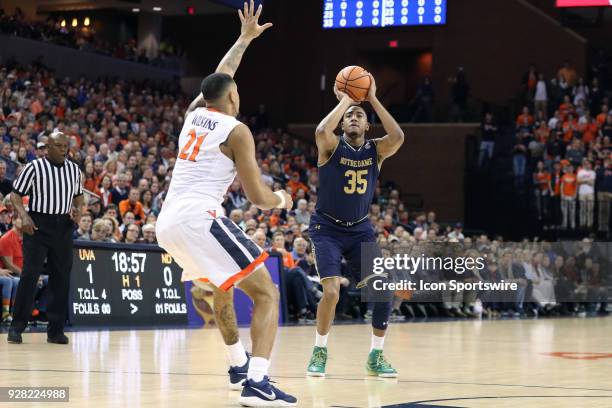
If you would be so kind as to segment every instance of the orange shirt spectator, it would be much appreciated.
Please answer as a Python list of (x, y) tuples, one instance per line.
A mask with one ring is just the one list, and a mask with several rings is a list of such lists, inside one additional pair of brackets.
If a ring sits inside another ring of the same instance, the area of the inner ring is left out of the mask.
[(572, 140), (574, 136), (574, 132), (578, 131), (579, 127), (577, 121), (570, 115), (567, 120), (563, 123), (563, 128), (564, 134), (563, 138), (564, 142), (568, 143)]
[(569, 102), (563, 102), (559, 107), (560, 115), (562, 120), (565, 121), (568, 115), (574, 112), (574, 106)]
[(286, 268), (291, 269), (295, 268), (296, 264), (290, 252), (285, 249), (285, 238), (283, 232), (276, 232), (273, 236), (272, 245), (271, 250), (278, 252), (282, 255), (283, 259), (283, 264)]
[(540, 143), (546, 144), (548, 142), (551, 132), (551, 130), (543, 123), (540, 127), (535, 130), (535, 134), (537, 139)]
[(287, 186), (292, 188), (291, 189), (293, 198), (295, 199), (296, 194), (299, 189), (303, 189), (306, 194), (309, 190), (309, 189), (305, 184), (300, 181), (300, 175), (298, 172), (294, 172), (292, 175), (291, 179), (287, 182)]
[(101, 195), (101, 193), (98, 187), (99, 183), (97, 178), (86, 178), (83, 183), (83, 187), (87, 190), (88, 190), (99, 196)]
[(43, 111), (43, 108), (39, 100), (37, 99), (36, 99), (31, 103), (30, 108), (31, 113), (35, 116), (39, 114), (39, 113)]
[(577, 76), (577, 72), (576, 69), (570, 66), (569, 63), (564, 63), (563, 67), (558, 71), (558, 75), (560, 75), (564, 78), (567, 83), (569, 87), (573, 87), (576, 83)]
[(599, 128), (602, 128), (605, 124), (607, 120), (608, 113), (606, 112), (602, 112), (596, 116), (596, 122)]
[(541, 171), (534, 174), (534, 176), (536, 183), (541, 191), (546, 191), (550, 190), (551, 174), (545, 171)]
[(140, 224), (146, 219), (143, 206), (141, 202), (139, 201), (140, 195), (139, 191), (135, 188), (132, 188), (129, 193), (128, 198), (119, 202), (119, 211), (122, 218), (128, 212), (133, 212), (135, 216), (135, 223)]
[(599, 130), (599, 129), (596, 123), (592, 122), (591, 123), (587, 123), (581, 126), (581, 127), (580, 131), (583, 133), (582, 140), (585, 144), (589, 144), (597, 137)]
[(283, 264), (286, 268), (291, 269), (295, 268), (295, 262), (290, 252), (286, 251), (282, 254), (283, 256)]
[[(9, 259), (12, 264), (21, 270), (23, 267), (23, 256), (22, 245), (23, 239), (19, 232), (16, 231), (16, 227), (14, 227), (0, 238), (0, 257), (6, 257)], [(0, 258), (0, 268), (8, 269), (3, 259)]]
[(526, 123), (531, 126), (534, 124), (534, 119), (533, 115), (530, 114), (528, 108), (524, 107), (522, 112), (521, 114), (517, 116), (516, 123), (517, 126), (521, 126), (525, 124)]
[(562, 197), (575, 197), (577, 189), (577, 181), (576, 174), (567, 172), (561, 178), (561, 189)]

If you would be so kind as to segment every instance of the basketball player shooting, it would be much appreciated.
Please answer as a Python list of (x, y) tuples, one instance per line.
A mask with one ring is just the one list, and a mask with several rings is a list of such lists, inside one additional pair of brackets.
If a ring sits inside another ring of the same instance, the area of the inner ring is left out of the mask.
[[(324, 293), (317, 310), (317, 329), (314, 349), (306, 371), (309, 376), (325, 377), (328, 352), (327, 342), (339, 297), (342, 257), (346, 259), (356, 280), (360, 281), (362, 243), (376, 243), (375, 232), (369, 220), (369, 209), (372, 202), (380, 169), (384, 160), (397, 152), (404, 140), (403, 130), (376, 97), (376, 84), (370, 74), (370, 88), (362, 98), (368, 101), (378, 116), (387, 134), (383, 138), (366, 140), (365, 135), (370, 126), (365, 110), (360, 106), (347, 93), (356, 94), (347, 89), (346, 93), (333, 88), (340, 103), (321, 121), (316, 130), (316, 143), (318, 150), (319, 179), (320, 183), (315, 213), (312, 217), (309, 229), (317, 271), (320, 277)], [(380, 377), (397, 377), (397, 372), (383, 357), (383, 346), (394, 293), (384, 293), (385, 302), (376, 302), (373, 309), (371, 346), (366, 365), (367, 374)], [(339, 138), (334, 132), (340, 121), (343, 133)]]
[[(248, 361), (242, 345), (234, 347), (229, 343), (232, 368), (248, 368), (239, 401), (240, 405), (252, 407), (296, 407), (297, 399), (271, 385), (268, 376), (269, 360), (277, 330), (279, 295), (263, 262), (268, 256), (240, 228), (225, 216), (222, 204), (224, 196), (237, 174), (241, 180), (247, 198), (260, 209), (292, 208), (291, 196), (284, 191), (273, 192), (264, 184), (256, 161), (254, 140), (249, 128), (237, 120), (240, 104), (238, 89), (233, 77), (250, 42), (260, 35), (273, 24), (259, 25), (258, 21), (262, 11), (261, 5), (256, 10), (252, 0), (238, 11), (241, 22), (241, 35), (222, 60), (216, 72), (203, 79), (201, 86), (201, 93), (190, 105), (186, 113), (184, 125), (179, 138), (179, 153), (168, 193), (157, 222), (156, 229), (159, 244), (174, 257), (183, 270), (182, 280), (189, 281), (205, 280), (217, 290), (227, 292), (237, 285), (254, 301), (251, 328), (251, 336), (253, 345), (252, 358)], [(229, 315), (219, 320), (222, 334), (227, 343), (237, 339), (234, 311), (228, 312), (227, 305), (231, 305), (231, 295), (215, 302), (216, 309)]]

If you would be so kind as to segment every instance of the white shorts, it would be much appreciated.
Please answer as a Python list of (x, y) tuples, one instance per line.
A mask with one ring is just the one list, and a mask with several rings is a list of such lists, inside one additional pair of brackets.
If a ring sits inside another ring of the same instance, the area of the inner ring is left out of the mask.
[(210, 215), (195, 216), (188, 220), (178, 220), (174, 221), (171, 213), (162, 211), (156, 225), (156, 232), (159, 245), (169, 253), (183, 269), (182, 281), (204, 280), (210, 282), (221, 289), (226, 291), (253, 272), (261, 267), (268, 254), (259, 247), (233, 222), (229, 218), (222, 216), (214, 218)]

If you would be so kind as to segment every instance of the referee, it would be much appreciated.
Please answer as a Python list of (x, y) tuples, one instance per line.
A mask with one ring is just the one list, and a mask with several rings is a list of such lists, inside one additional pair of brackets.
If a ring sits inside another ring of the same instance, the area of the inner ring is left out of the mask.
[[(71, 216), (76, 220), (83, 203), (83, 189), (80, 168), (74, 163), (67, 160), (68, 146), (68, 139), (63, 133), (56, 131), (50, 135), (48, 143), (48, 155), (30, 162), (14, 182), (11, 201), (22, 220), (23, 240), (23, 256), (24, 262), (13, 311), (13, 319), (8, 336), (8, 342), (18, 344), (23, 342), (21, 334), (25, 329), (32, 311), (39, 278), (46, 258), (49, 275), (48, 289), (50, 294), (47, 312), (49, 322), (47, 332), (48, 343), (68, 344), (68, 338), (64, 333), (64, 326), (67, 312), (70, 277), (73, 255), (73, 224)], [(22, 198), (29, 194), (29, 213), (24, 209)]]

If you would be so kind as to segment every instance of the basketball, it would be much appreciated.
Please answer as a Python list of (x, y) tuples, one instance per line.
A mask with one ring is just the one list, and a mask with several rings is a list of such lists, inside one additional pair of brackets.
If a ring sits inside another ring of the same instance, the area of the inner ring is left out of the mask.
[(338, 73), (335, 80), (335, 88), (340, 91), (345, 93), (355, 100), (360, 102), (365, 100), (367, 97), (371, 83), (370, 73), (363, 68), (358, 66), (347, 66)]

